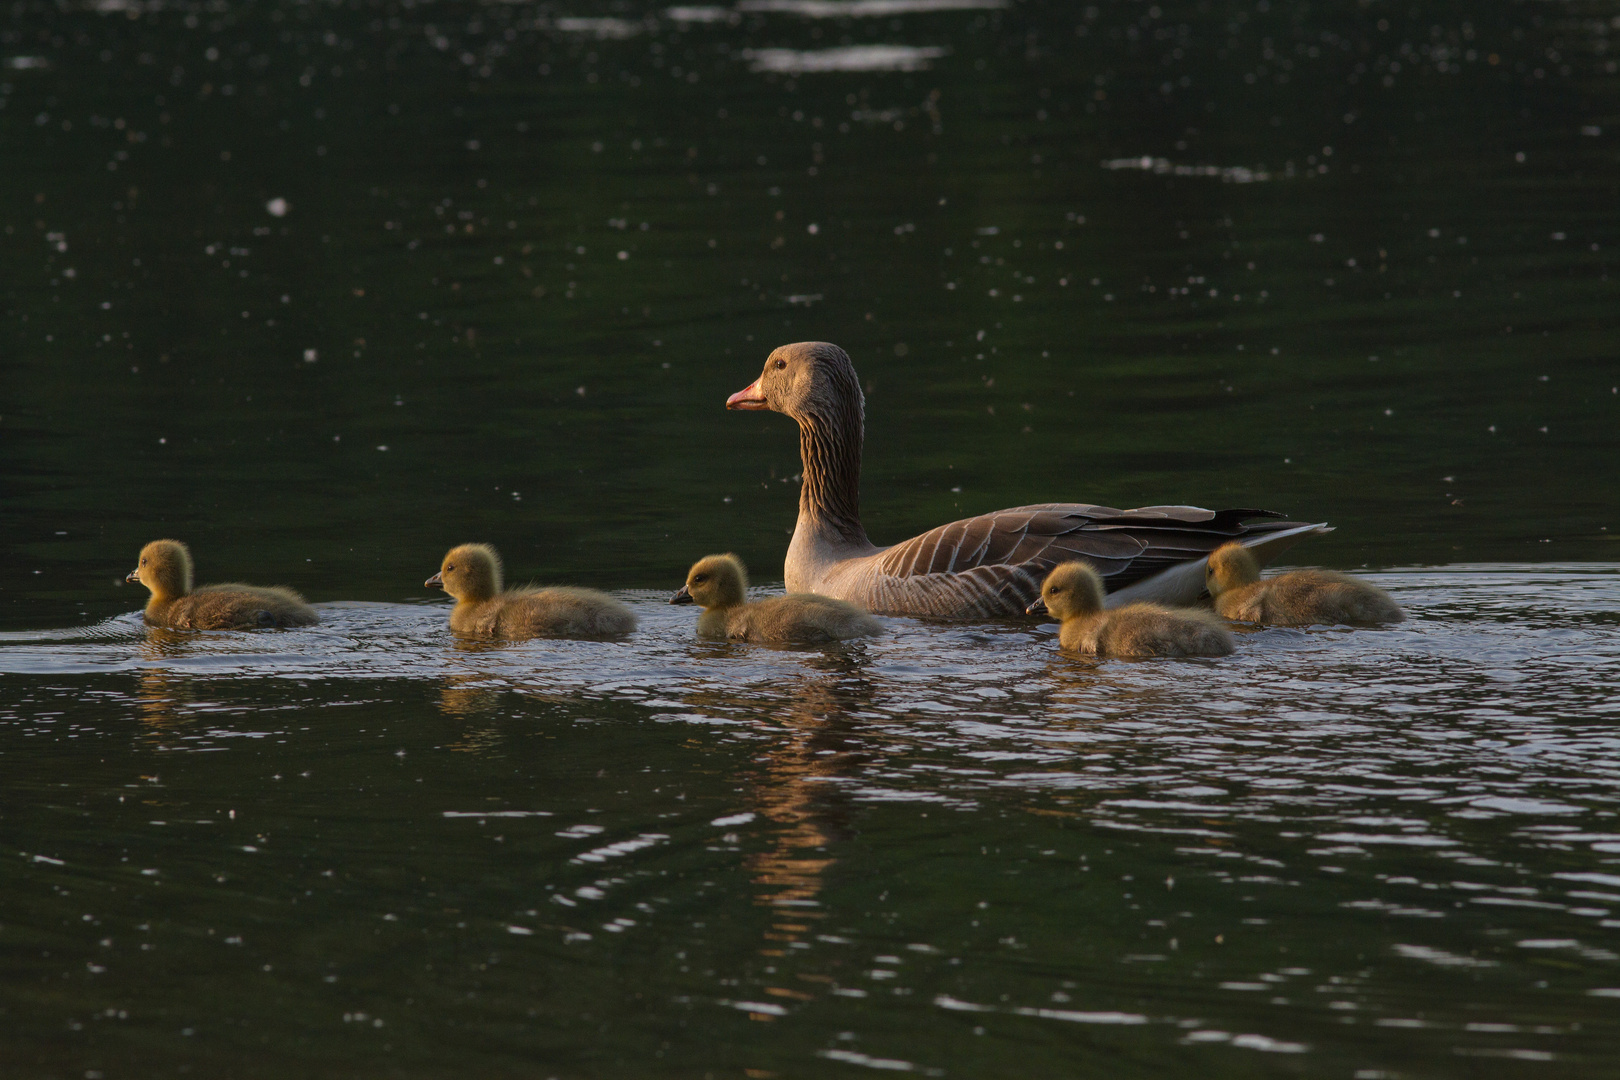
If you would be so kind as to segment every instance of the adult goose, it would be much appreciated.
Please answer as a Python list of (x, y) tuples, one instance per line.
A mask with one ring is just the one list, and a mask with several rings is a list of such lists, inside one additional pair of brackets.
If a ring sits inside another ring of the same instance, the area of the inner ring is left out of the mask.
[(852, 602), (874, 613), (964, 619), (1020, 615), (1039, 595), (1043, 578), (1057, 564), (1082, 558), (1093, 566), (1106, 583), (1108, 607), (1139, 600), (1188, 605), (1204, 592), (1204, 564), (1210, 551), (1231, 540), (1244, 544), (1263, 564), (1306, 534), (1330, 531), (1326, 525), (1270, 520), (1246, 523), (1246, 519), (1281, 517), (1268, 511), (1245, 509), (1209, 510), (1188, 506), (1152, 506), (1129, 510), (1079, 503), (1045, 503), (997, 511), (947, 524), (891, 547), (881, 548), (869, 541), (859, 516), (859, 478), (864, 430), (864, 399), (852, 361), (841, 348), (826, 342), (803, 342), (775, 348), (756, 382), (727, 399), (728, 410), (777, 410), (799, 423), (803, 481), (798, 518), (784, 567), (788, 591), (819, 593)]

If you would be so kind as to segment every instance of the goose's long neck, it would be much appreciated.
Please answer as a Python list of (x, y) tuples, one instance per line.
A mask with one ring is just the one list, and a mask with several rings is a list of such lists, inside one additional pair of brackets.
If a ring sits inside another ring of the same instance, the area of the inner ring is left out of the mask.
[(799, 513), (800, 529), (807, 525), (819, 536), (839, 542), (870, 546), (861, 523), (859, 508), (859, 482), (864, 422), (862, 401), (858, 398), (842, 407), (798, 415), (803, 473)]

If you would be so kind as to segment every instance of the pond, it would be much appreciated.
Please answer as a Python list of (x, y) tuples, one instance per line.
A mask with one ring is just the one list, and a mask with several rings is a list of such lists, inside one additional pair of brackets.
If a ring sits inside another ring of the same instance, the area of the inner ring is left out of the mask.
[[(1267, 4), (1050, 5), (983, 0), (745, 0), (727, 7), (593, 3), (21, 1), (0, 33), (0, 214), (6, 392), (0, 406), (0, 861), (0, 1073), (32, 1077), (210, 1076), (837, 1077), (896, 1071), (938, 1075), (1603, 1076), (1620, 1051), (1620, 547), (1616, 282), (1620, 19), (1595, 2), (1339, 9)], [(697, 556), (731, 549), (777, 590), (802, 472), (790, 420), (723, 409), (777, 344), (809, 338), (845, 346), (866, 390), (865, 526), (883, 544), (964, 515), (1039, 501), (1263, 507), (1336, 526), (1286, 558), (1366, 574), (1412, 616), (1381, 631), (1245, 629), (1226, 660), (1094, 662), (1058, 654), (1053, 625), (1031, 619), (948, 625), (894, 616), (871, 642), (788, 650), (704, 642), (669, 596)], [(613, 589), (642, 626), (623, 642), (457, 640), (423, 581), (455, 542), (494, 542), (514, 578)], [(201, 578), (293, 585), (324, 620), (305, 630), (180, 634), (142, 626), (143, 589), (122, 582), (143, 542), (171, 534), (191, 542)]]

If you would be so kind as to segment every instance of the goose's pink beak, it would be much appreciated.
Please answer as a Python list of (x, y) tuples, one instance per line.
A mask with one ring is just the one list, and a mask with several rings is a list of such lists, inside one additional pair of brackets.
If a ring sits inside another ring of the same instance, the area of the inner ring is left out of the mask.
[(756, 411), (768, 409), (768, 404), (758, 379), (746, 388), (730, 396), (726, 402), (726, 409), (731, 410)]

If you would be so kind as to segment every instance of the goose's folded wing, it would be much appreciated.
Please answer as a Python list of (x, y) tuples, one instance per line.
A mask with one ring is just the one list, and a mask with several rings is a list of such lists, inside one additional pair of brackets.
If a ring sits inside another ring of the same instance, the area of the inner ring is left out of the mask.
[(1157, 506), (1123, 510), (1098, 505), (1049, 503), (1012, 508), (952, 522), (885, 550), (878, 559), (879, 574), (899, 578), (969, 574), (962, 584), (976, 592), (1005, 593), (1008, 601), (1032, 602), (1047, 571), (1064, 561), (1085, 560), (1095, 567), (1111, 593), (1181, 563), (1202, 558), (1222, 543), (1295, 527), (1300, 523), (1273, 520), (1245, 523), (1248, 518), (1279, 518), (1272, 512), (1250, 509), (1209, 510), (1190, 506)]

